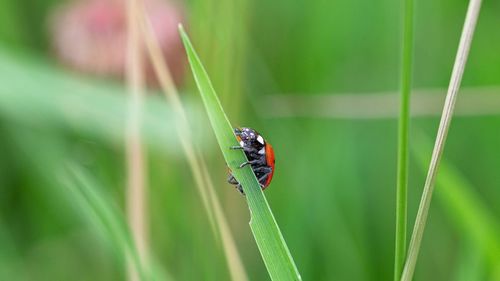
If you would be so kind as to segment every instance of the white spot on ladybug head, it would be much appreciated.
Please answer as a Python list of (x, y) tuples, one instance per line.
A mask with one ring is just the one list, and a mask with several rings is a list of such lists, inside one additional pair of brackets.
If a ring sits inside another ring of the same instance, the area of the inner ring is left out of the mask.
[(259, 143), (264, 144), (264, 140), (262, 136), (260, 135), (258, 135), (257, 140)]
[(239, 142), (240, 146), (242, 146), (243, 147), (245, 143), (243, 142), (245, 141), (241, 141)]
[(263, 155), (265, 154), (265, 148), (263, 147), (262, 149), (258, 151), (258, 154)]

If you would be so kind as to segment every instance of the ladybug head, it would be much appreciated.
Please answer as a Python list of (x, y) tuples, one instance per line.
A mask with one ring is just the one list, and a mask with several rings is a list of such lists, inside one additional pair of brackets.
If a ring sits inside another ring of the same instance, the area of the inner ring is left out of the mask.
[(256, 131), (250, 128), (244, 127), (240, 128), (236, 128), (235, 131), (234, 129), (236, 136), (238, 136), (241, 141), (247, 144), (254, 145), (264, 145), (264, 140), (260, 134)]

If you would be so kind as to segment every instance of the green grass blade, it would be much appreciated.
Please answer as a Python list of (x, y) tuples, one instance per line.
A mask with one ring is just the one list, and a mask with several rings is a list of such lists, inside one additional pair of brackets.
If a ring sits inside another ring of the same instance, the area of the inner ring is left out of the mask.
[(239, 150), (230, 150), (230, 146), (237, 146), (238, 144), (231, 125), (224, 111), (208, 76), (187, 35), (180, 25), (179, 31), (184, 44), (194, 77), (206, 109), (215, 134), (227, 164), (232, 171), (236, 179), (242, 184), (251, 214), (250, 226), (255, 239), (269, 274), (272, 280), (301, 280), (300, 275), (281, 233), (264, 195), (254, 174), (249, 166), (242, 169), (237, 168), (239, 165), (247, 160), (245, 154)]
[(409, 138), (410, 108), (410, 98), (412, 75), (413, 36), (413, 29), (414, 15), (413, 17), (414, 4), (413, 0), (404, 0), (404, 22), (401, 73), (400, 98), (400, 112), (398, 126), (398, 150), (396, 200), (396, 216), (395, 239), (394, 281), (399, 280), (403, 269), (406, 256), (407, 216), (408, 172)]
[(151, 256), (144, 260), (141, 259), (138, 252), (124, 216), (113, 203), (113, 199), (103, 191), (103, 186), (91, 175), (78, 165), (72, 162), (68, 162), (61, 175), (62, 183), (67, 189), (69, 197), (75, 204), (77, 210), (82, 212), (85, 219), (93, 225), (118, 252), (121, 258), (128, 257), (130, 264), (138, 274), (140, 280), (174, 280), (170, 274)]
[(451, 77), (442, 114), (428, 171), (412, 234), (408, 250), (407, 258), (402, 275), (401, 280), (406, 281), (412, 280), (425, 228), (435, 183), (440, 161), (443, 151), (452, 118), (457, 97), (464, 71), (477, 21), (481, 5), (481, 0), (470, 0), (466, 15)]
[(67, 169), (67, 173), (63, 175), (63, 181), (67, 187), (75, 201), (86, 214), (90, 221), (98, 227), (114, 245), (116, 249), (122, 252), (123, 256), (128, 256), (131, 260), (131, 264), (139, 275), (141, 280), (148, 280), (146, 273), (149, 271), (145, 269), (145, 265), (140, 261), (139, 256), (129, 231), (126, 225), (124, 218), (113, 208), (109, 204), (110, 200), (106, 200), (107, 196), (99, 191), (98, 184), (78, 166), (70, 164)]
[[(491, 280), (500, 280), (500, 253), (500, 224), (491, 211), (484, 203), (475, 189), (463, 175), (449, 162), (442, 158), (439, 176), (435, 179), (438, 187), (436, 194), (439, 201), (444, 207), (448, 215), (463, 235), (471, 242), (475, 250), (481, 251), (481, 256), (486, 258), (491, 270)], [(425, 172), (426, 166), (429, 160), (426, 153), (431, 150), (430, 142), (422, 136), (415, 140), (415, 144), (412, 150), (417, 159), (419, 167)]]

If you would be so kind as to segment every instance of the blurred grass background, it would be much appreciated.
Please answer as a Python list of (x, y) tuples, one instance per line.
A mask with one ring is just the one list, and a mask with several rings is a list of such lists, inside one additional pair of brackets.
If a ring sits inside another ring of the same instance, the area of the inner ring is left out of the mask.
[[(396, 165), (396, 136), (397, 122), (395, 118), (351, 119), (296, 116), (279, 117), (265, 114), (274, 110), (266, 102), (269, 95), (280, 94), (285, 104), (288, 96), (303, 96), (390, 92), (397, 90), (401, 32), (401, 7), (399, 1), (240, 1), (190, 0), (183, 3), (191, 36), (233, 124), (255, 127), (272, 143), (277, 156), (277, 168), (273, 182), (266, 195), (304, 280), (388, 280), (392, 278)], [(27, 1), (1, 0), (0, 7), (0, 280), (125, 280), (125, 265), (105, 236), (85, 220), (60, 177), (68, 161), (77, 163), (91, 174), (110, 197), (109, 203), (124, 207), (125, 165), (123, 142), (126, 90), (119, 82), (90, 77), (70, 71), (55, 60), (48, 30), (49, 12), (64, 1)], [(444, 156), (453, 173), (441, 173), (414, 280), (498, 280), (500, 217), (500, 115), (478, 113), (472, 116), (458, 116), (453, 122)], [(184, 156), (180, 154), (168, 103), (153, 93), (146, 98), (144, 138), (148, 146), (151, 248), (158, 264), (176, 280), (229, 280), (229, 275), (219, 242), (212, 232)], [(414, 88), (441, 88), (440, 96), (444, 97), (468, 1), (417, 1), (416, 11)], [(267, 280), (267, 273), (249, 230), (247, 208), (241, 195), (225, 182), (226, 169), (190, 78), (186, 75), (183, 98), (209, 166), (250, 280)], [(467, 87), (500, 87), (500, 32), (500, 3), (487, 0), (483, 5), (462, 86)], [(411, 229), (426, 171), (422, 160), (430, 157), (430, 143), (438, 125), (438, 115), (412, 119), (411, 145), (416, 147), (410, 160), (409, 215)]]

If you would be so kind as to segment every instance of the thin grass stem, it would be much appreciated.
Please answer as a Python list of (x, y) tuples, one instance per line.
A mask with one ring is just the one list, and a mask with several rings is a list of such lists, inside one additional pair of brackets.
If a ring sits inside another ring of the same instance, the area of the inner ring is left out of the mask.
[(141, 30), (143, 34), (148, 53), (164, 93), (167, 99), (172, 105), (178, 119), (178, 133), (182, 147), (192, 172), (195, 179), (196, 186), (201, 196), (204, 207), (207, 212), (211, 226), (213, 231), (221, 236), (222, 243), (231, 278), (235, 280), (247, 281), (248, 277), (242, 262), (226, 218), (223, 214), (221, 205), (215, 192), (213, 186), (212, 181), (208, 173), (207, 166), (200, 154), (197, 154), (190, 134), (187, 116), (178, 94), (177, 88), (175, 86), (158, 41), (155, 36), (152, 26), (147, 17), (143, 6), (139, 13), (139, 19)]
[(242, 262), (234, 239), (231, 232), (226, 218), (222, 209), (221, 205), (215, 192), (214, 193), (215, 188), (207, 167), (206, 163), (200, 153), (199, 157), (203, 174), (207, 188), (210, 202), (212, 205), (220, 236), (223, 244), (223, 248), (226, 256), (226, 259), (232, 280), (244, 281), (248, 281), (245, 269)]
[(212, 229), (215, 229), (214, 225), (213, 212), (210, 206), (206, 189), (204, 185), (202, 173), (198, 163), (189, 127), (188, 118), (180, 99), (178, 91), (173, 82), (172, 76), (168, 67), (165, 62), (167, 62), (163, 54), (158, 41), (155, 36), (153, 28), (146, 14), (145, 7), (141, 6), (137, 13), (137, 17), (143, 36), (148, 55), (150, 59), (162, 89), (174, 112), (178, 137), (179, 137), (181, 146), (186, 156), (189, 166), (191, 167), (196, 186), (201, 196), (204, 207), (207, 212)]
[(394, 280), (399, 280), (404, 264), (406, 253), (407, 219), (408, 168), (409, 142), (410, 104), (410, 96), (412, 80), (413, 44), (414, 0), (404, 0), (404, 20), (402, 52), (401, 78), (400, 95), (400, 110), (398, 126), (398, 148), (397, 171), (396, 204), (395, 250), (394, 273)]
[(412, 280), (425, 227), (439, 165), (453, 113), (453, 111), (469, 52), (479, 13), (481, 5), (481, 0), (470, 0), (466, 16), (454, 65), (445, 102), (441, 119), (438, 130), (429, 168), (426, 179), (410, 243), (407, 260), (404, 268), (401, 280), (406, 281)]
[[(142, 45), (135, 13), (139, 0), (127, 0), (127, 19), (128, 31), (126, 80), (130, 95), (129, 102), (129, 109), (127, 118), (126, 143), (127, 183), (126, 197), (128, 222), (137, 248), (139, 257), (143, 262), (147, 259), (148, 249), (147, 202), (147, 189), (145, 165), (145, 157), (143, 149), (140, 130), (141, 116), (141, 110), (144, 91), (143, 57), (142, 52)], [(138, 273), (134, 267), (128, 261), (128, 280), (135, 281), (140, 279)]]

